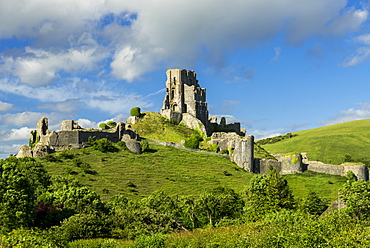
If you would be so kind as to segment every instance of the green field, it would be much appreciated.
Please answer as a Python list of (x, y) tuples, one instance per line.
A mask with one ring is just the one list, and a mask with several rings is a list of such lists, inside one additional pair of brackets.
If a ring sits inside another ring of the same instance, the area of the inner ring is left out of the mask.
[(345, 162), (345, 157), (346, 155), (350, 156), (353, 162), (363, 162), (369, 165), (370, 157), (370, 120), (359, 120), (317, 128), (293, 133), (298, 135), (289, 139), (285, 139), (276, 143), (261, 146), (271, 153), (275, 154), (279, 153), (298, 152), (298, 153), (307, 152), (309, 160), (316, 161), (321, 161), (325, 163), (338, 164)]
[[(151, 150), (140, 155), (134, 154), (125, 150), (112, 153), (104, 153), (88, 148), (63, 152), (62, 154), (56, 153), (52, 156), (61, 161), (55, 162), (50, 162), (48, 157), (39, 159), (49, 173), (74, 177), (84, 185), (88, 186), (99, 194), (103, 200), (107, 200), (114, 195), (120, 194), (133, 199), (144, 197), (158, 190), (162, 190), (171, 195), (197, 195), (207, 189), (211, 189), (219, 186), (231, 188), (238, 192), (243, 192), (248, 185), (253, 174), (245, 171), (224, 157), (213, 154), (155, 145), (151, 145)], [(285, 176), (296, 197), (305, 197), (310, 190), (316, 191), (322, 197), (332, 200), (336, 198), (338, 190), (346, 179), (342, 177), (309, 172)], [(91, 168), (85, 173), (80, 163), (86, 164)], [(66, 155), (71, 154), (74, 158), (70, 159)]]

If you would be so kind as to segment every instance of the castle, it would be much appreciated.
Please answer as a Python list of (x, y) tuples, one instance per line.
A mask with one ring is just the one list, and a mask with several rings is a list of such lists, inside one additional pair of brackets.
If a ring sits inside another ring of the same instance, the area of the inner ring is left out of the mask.
[(161, 111), (161, 114), (166, 117), (171, 121), (178, 123), (182, 122), (187, 126), (191, 128), (199, 129), (208, 136), (217, 131), (235, 132), (241, 135), (245, 135), (245, 130), (240, 129), (240, 123), (236, 123), (226, 124), (226, 119), (222, 117), (220, 124), (217, 123), (217, 118), (213, 117), (209, 118), (209, 113), (207, 108), (206, 95), (206, 89), (200, 87), (196, 78), (196, 72), (183, 69), (170, 69), (166, 71), (167, 78), (166, 85), (166, 93)]
[[(276, 160), (258, 159), (254, 158), (254, 137), (246, 134), (245, 130), (240, 128), (240, 123), (235, 123), (227, 124), (225, 117), (221, 118), (221, 122), (217, 124), (217, 118), (213, 117), (209, 118), (206, 99), (206, 89), (200, 87), (195, 72), (182, 69), (169, 69), (166, 73), (167, 77), (166, 86), (166, 92), (162, 108), (160, 112), (164, 116), (171, 122), (182, 123), (191, 128), (200, 130), (207, 136), (211, 137), (210, 143), (216, 144), (221, 151), (226, 149), (231, 152), (230, 159), (240, 167), (247, 171), (255, 173), (266, 173), (272, 166), (278, 173), (285, 174), (300, 173), (306, 170), (310, 170), (325, 173), (345, 176), (348, 170), (352, 171), (359, 179), (369, 180), (369, 173), (365, 165), (357, 164), (330, 165), (315, 161), (308, 161), (307, 154), (282, 154), (276, 155)], [(89, 137), (102, 138), (106, 138), (113, 142), (124, 141), (128, 149), (136, 153), (141, 153), (140, 145), (138, 141), (141, 138), (128, 125), (130, 118), (124, 123), (117, 123), (115, 127), (109, 130), (100, 130), (82, 129), (77, 123), (72, 120), (61, 121), (60, 131), (48, 131), (48, 118), (42, 117), (37, 124), (36, 130), (31, 132), (30, 145), (22, 145), (16, 157), (41, 157), (53, 152), (81, 148), (88, 146)]]

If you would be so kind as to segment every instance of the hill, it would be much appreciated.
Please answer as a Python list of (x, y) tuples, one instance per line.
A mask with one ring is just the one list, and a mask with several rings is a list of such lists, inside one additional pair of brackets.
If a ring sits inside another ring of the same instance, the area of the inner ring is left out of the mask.
[[(221, 186), (231, 188), (238, 192), (243, 192), (248, 185), (253, 174), (245, 171), (224, 157), (212, 154), (156, 145), (151, 145), (151, 150), (140, 155), (134, 154), (126, 150), (108, 153), (104, 153), (90, 148), (60, 152), (39, 159), (45, 167), (47, 171), (53, 174), (73, 177), (96, 192), (105, 200), (117, 194), (121, 194), (130, 198), (140, 198), (148, 195), (160, 189), (171, 195), (175, 194), (184, 195), (197, 195), (204, 190)], [(308, 172), (286, 176), (295, 197), (305, 197), (310, 190), (314, 190), (322, 197), (332, 200), (336, 198), (338, 190), (346, 180), (344, 177)]]
[[(307, 130), (296, 132), (275, 143), (265, 144), (261, 146), (272, 154), (294, 152), (296, 153), (307, 152), (309, 160), (316, 161), (314, 160), (321, 161), (325, 163), (336, 164), (340, 164), (344, 162), (362, 162), (370, 166), (369, 150), (370, 152), (370, 120), (359, 120), (333, 125)], [(256, 142), (260, 144), (269, 143), (269, 140), (264, 140)], [(270, 141), (279, 140), (278, 138), (272, 138)]]

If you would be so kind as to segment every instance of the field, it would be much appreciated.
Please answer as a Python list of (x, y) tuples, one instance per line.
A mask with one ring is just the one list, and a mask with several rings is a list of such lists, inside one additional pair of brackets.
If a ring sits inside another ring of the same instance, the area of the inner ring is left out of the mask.
[(296, 152), (307, 152), (309, 160), (314, 161), (321, 161), (325, 163), (336, 164), (340, 164), (346, 161), (347, 162), (362, 162), (369, 165), (370, 137), (370, 120), (358, 120), (360, 121), (355, 121), (317, 128), (293, 133), (297, 135), (289, 139), (285, 139), (276, 143), (261, 146), (271, 153), (275, 154), (279, 153)]

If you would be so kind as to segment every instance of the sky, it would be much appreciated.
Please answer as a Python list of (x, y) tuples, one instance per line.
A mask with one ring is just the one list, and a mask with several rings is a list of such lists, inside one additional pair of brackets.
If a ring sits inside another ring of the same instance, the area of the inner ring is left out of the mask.
[(49, 130), (59, 130), (60, 121), (70, 119), (77, 121), (83, 127), (96, 127), (99, 123), (111, 120), (125, 122), (132, 107), (140, 107), (142, 111), (160, 111), (165, 93), (166, 70), (172, 68), (195, 70), (201, 87), (207, 89), (207, 99), (210, 116), (226, 117), (227, 122), (240, 122), (243, 128), (257, 139), (349, 121), (370, 118), (370, 40), (369, 1), (323, 0), (139, 0), (0, 0), (0, 159), (16, 153), (21, 145), (28, 144), (29, 134), (41, 117), (49, 117)]

